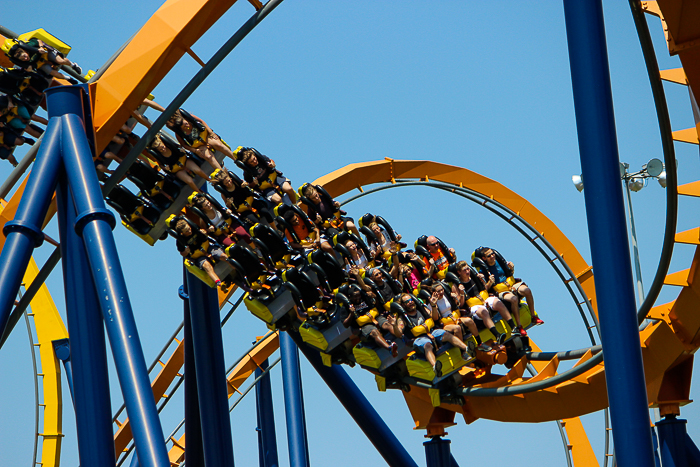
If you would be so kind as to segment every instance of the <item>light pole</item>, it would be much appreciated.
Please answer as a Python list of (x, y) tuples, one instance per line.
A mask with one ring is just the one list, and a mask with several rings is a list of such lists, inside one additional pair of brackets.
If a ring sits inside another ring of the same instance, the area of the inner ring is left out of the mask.
[[(645, 296), (643, 284), (636, 229), (632, 205), (631, 194), (632, 191), (637, 192), (646, 186), (650, 178), (656, 179), (663, 189), (666, 187), (666, 176), (665, 167), (661, 160), (655, 158), (650, 160), (647, 164), (643, 165), (641, 170), (632, 173), (628, 172), (629, 164), (620, 162), (620, 175), (625, 187), (626, 196), (625, 197), (631, 236), (635, 274), (635, 281), (638, 303), (639, 306), (644, 300)], [(584, 188), (583, 178), (582, 175), (573, 175), (572, 181), (577, 190), (581, 192)]]

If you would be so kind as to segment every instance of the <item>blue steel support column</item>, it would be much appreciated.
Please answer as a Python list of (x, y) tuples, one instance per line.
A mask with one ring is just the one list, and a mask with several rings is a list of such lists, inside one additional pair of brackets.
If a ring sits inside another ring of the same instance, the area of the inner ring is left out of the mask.
[(234, 462), (232, 435), (228, 405), (228, 392), (226, 384), (226, 372), (223, 351), (223, 342), (220, 323), (218, 294), (216, 289), (211, 288), (191, 274), (187, 274), (187, 281), (194, 357), (196, 368), (196, 376), (205, 464), (209, 466), (232, 467)]
[[(64, 165), (77, 212), (75, 231), (83, 240), (109, 339), (119, 380), (131, 426), (135, 445), (140, 464), (144, 467), (166, 467), (170, 465), (145, 361), (112, 232), (115, 222), (113, 214), (105, 207), (85, 132), (80, 117), (74, 114), (66, 114), (61, 117), (62, 129), (61, 145)], [(53, 88), (54, 92), (47, 95), (49, 109), (58, 100), (83, 102), (83, 89), (78, 86)]]
[(205, 467), (199, 404), (199, 400), (197, 388), (197, 374), (195, 365), (191, 324), (191, 319), (186, 278), (187, 272), (183, 265), (183, 284), (178, 293), (183, 300), (184, 314), (184, 374), (185, 380), (184, 384), (185, 398), (185, 438), (187, 442), (185, 453), (185, 464), (191, 467)]
[(44, 135), (43, 140), (13, 221), (7, 222), (3, 230), (6, 238), (0, 257), (0, 335), (4, 334), (23, 276), (22, 272), (26, 269), (34, 247), (40, 246), (43, 241), (42, 225), (57, 183), (58, 174), (61, 162), (60, 145), (61, 124), (59, 118), (51, 118)]
[(283, 385), (289, 456), (291, 467), (309, 467), (308, 442), (307, 437), (299, 361), (299, 355), (297, 346), (287, 332), (281, 332), (279, 336), (282, 363)]
[(601, 1), (564, 0), (564, 6), (582, 173), (587, 187), (584, 191), (600, 323), (601, 339), (605, 356), (606, 379), (617, 462), (620, 467), (654, 466), (654, 461), (645, 383), (638, 330), (626, 221), (623, 203), (618, 154), (602, 7)]
[(70, 352), (69, 339), (59, 339), (52, 342), (56, 356), (63, 364), (71, 396), (71, 400), (75, 403), (75, 398), (73, 386), (73, 380), (72, 367), (70, 359)]
[(340, 365), (333, 365), (329, 367), (323, 365), (318, 351), (312, 350), (304, 344), (299, 334), (286, 332), (280, 334), (280, 338), (284, 335), (290, 335), (299, 346), (302, 352), (327, 385), (345, 408), (390, 467), (417, 467), (417, 465), (393, 433), (345, 371)]
[(661, 460), (663, 467), (686, 467), (690, 465), (689, 462), (687, 445), (686, 420), (676, 418), (675, 416), (667, 416), (663, 419), (655, 424), (658, 430)]
[[(275, 426), (271, 382), (270, 374), (268, 373), (258, 381), (256, 388), (256, 409), (258, 422), (259, 438), (259, 443), (262, 463), (260, 467), (277, 467), (279, 463), (277, 451)], [(256, 380), (268, 366), (267, 358), (255, 372)]]
[(114, 444), (108, 370), (103, 321), (98, 310), (99, 306), (82, 241), (73, 229), (76, 216), (74, 205), (63, 175), (57, 190), (58, 215), (68, 328), (70, 335), (70, 351), (73, 374), (73, 386), (80, 465), (102, 467), (114, 467), (116, 462)]
[(686, 433), (685, 439), (686, 441), (686, 454), (688, 461), (689, 467), (700, 467), (700, 451), (689, 435)]
[(451, 467), (453, 459), (450, 452), (450, 440), (444, 439), (440, 437), (434, 437), (423, 443), (424, 445), (426, 457), (426, 463), (427, 467)]

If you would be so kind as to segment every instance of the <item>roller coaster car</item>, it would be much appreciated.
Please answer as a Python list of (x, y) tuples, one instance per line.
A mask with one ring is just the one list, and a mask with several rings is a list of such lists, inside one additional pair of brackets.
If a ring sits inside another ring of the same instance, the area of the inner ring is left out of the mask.
[(128, 179), (136, 185), (141, 191), (141, 195), (148, 198), (162, 210), (168, 209), (179, 195), (183, 185), (169, 174), (164, 174), (141, 160), (136, 160), (129, 169), (126, 175)]
[(245, 296), (244, 301), (246, 307), (251, 313), (265, 322), (272, 329), (277, 328), (284, 329), (283, 325), (286, 317), (295, 309), (295, 299), (292, 293), (287, 286), (273, 279), (274, 287), (264, 287), (257, 289), (250, 290)]
[(346, 327), (342, 322), (347, 318), (349, 311), (349, 301), (344, 294), (338, 292), (333, 299), (333, 304), (325, 311), (329, 319), (322, 323), (308, 319), (301, 324), (299, 332), (304, 342), (320, 351), (322, 359), (325, 365), (348, 363), (353, 366), (355, 362), (352, 351), (353, 345), (358, 339), (359, 332), (357, 327)]
[[(435, 374), (432, 366), (423, 356), (416, 352), (410, 355), (406, 362), (407, 371), (411, 377), (436, 385), (447, 378), (465, 365), (475, 360), (476, 350), (476, 341), (472, 335), (465, 341), (470, 357), (468, 361), (462, 358), (460, 349), (448, 343), (443, 344), (440, 348), (434, 348), (435, 357), (442, 365), (442, 376), (438, 378)], [(413, 340), (417, 338), (425, 336), (433, 330), (435, 326), (430, 314), (419, 299), (411, 297), (416, 306), (416, 313), (422, 317), (422, 324), (414, 325), (405, 309), (397, 304), (393, 304), (394, 309), (405, 323), (403, 333), (405, 338), (409, 337)]]
[[(504, 342), (504, 345), (513, 339), (521, 338), (520, 336), (512, 334), (512, 331), (500, 314), (487, 307), (491, 317), (498, 332), (509, 335)], [(476, 306), (480, 304), (484, 304), (489, 295), (484, 285), (481, 280), (473, 280), (480, 292), (479, 297), (472, 297), (467, 300), (466, 305), (468, 307)], [(475, 319), (474, 321), (479, 332), (480, 337), (483, 342), (495, 341), (496, 338), (480, 319)], [(445, 277), (445, 282), (448, 286), (461, 284), (456, 272), (455, 264), (450, 266)], [(478, 355), (478, 359), (486, 364), (504, 364), (503, 357), (490, 355), (485, 357)], [(524, 301), (521, 301), (520, 308), (521, 321), (529, 323), (530, 319), (529, 309)], [(466, 266), (470, 268), (470, 277), (478, 279), (477, 272), (470, 266)], [(525, 347), (529, 347), (529, 341), (526, 341)], [(521, 345), (519, 343), (513, 347), (516, 348)]]
[[(418, 255), (423, 257), (426, 264), (426, 271), (428, 267), (428, 263), (432, 256), (428, 249), (427, 242), (427, 236), (423, 235), (417, 239), (414, 245), (415, 250)], [(456, 263), (457, 260), (455, 256), (440, 238), (436, 237), (438, 244), (439, 251), (445, 256), (449, 264)], [(447, 269), (445, 268), (436, 272), (436, 277), (439, 279), (444, 279)]]
[(0, 92), (10, 95), (15, 99), (27, 106), (34, 108), (38, 107), (43, 98), (43, 93), (51, 81), (37, 73), (18, 68), (8, 69), (0, 66)]
[(319, 287), (320, 283), (316, 274), (310, 274), (310, 271), (304, 271), (301, 266), (298, 267), (291, 267), (282, 271), (280, 275), (283, 281), (285, 281), (297, 300), (301, 310), (305, 310), (315, 305), (321, 298), (324, 294)]
[(264, 285), (269, 279), (271, 275), (266, 266), (256, 254), (248, 248), (240, 243), (237, 243), (232, 245), (225, 250), (229, 258), (228, 262), (235, 267), (237, 272), (236, 283), (246, 290), (253, 289), (257, 289)]
[(123, 186), (118, 184), (115, 187), (106, 198), (107, 203), (118, 212), (124, 225), (130, 230), (140, 236), (147, 235), (155, 225), (161, 215), (161, 211), (147, 199), (143, 199), (136, 196)]
[[(412, 351), (412, 347), (406, 344), (404, 339), (398, 338), (385, 331), (380, 330), (387, 342), (396, 342), (398, 347), (398, 353), (396, 357), (392, 356), (391, 351), (377, 346), (373, 341), (361, 342), (354, 347), (353, 352), (356, 362), (364, 368), (386, 377), (386, 370), (390, 367), (406, 358)], [(389, 313), (397, 316), (401, 315), (403, 311), (400, 305), (392, 302), (389, 307)]]
[(291, 263), (291, 258), (293, 250), (289, 244), (278, 232), (268, 225), (260, 223), (257, 223), (250, 228), (249, 231), (253, 242), (261, 251), (263, 255), (267, 258), (270, 265), (276, 269), (282, 269), (287, 265)]
[(312, 252), (307, 255), (307, 260), (310, 265), (315, 265), (322, 270), (329, 285), (330, 290), (336, 291), (337, 289), (348, 281), (347, 275), (344, 269), (335, 257), (329, 253), (320, 249), (319, 249)]

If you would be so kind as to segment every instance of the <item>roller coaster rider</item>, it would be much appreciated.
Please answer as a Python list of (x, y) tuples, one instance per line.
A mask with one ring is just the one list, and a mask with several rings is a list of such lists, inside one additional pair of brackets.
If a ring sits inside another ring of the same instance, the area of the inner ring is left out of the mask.
[(259, 190), (263, 195), (267, 199), (276, 205), (283, 201), (282, 197), (277, 191), (277, 189), (288, 196), (291, 203), (296, 203), (296, 194), (292, 188), (289, 180), (283, 176), (281, 172), (277, 170), (275, 162), (252, 148), (243, 148), (238, 156), (243, 165), (244, 171), (244, 178), (251, 188)]
[[(379, 324), (376, 318), (380, 315), (374, 303), (374, 300), (366, 294), (355, 284), (351, 284), (348, 289), (349, 311), (348, 317), (344, 320), (343, 324), (347, 327), (351, 326), (353, 319), (360, 328), (362, 338), (366, 341), (370, 341), (370, 339), (380, 347), (390, 351), (393, 357), (398, 356), (398, 347), (397, 343), (393, 341), (390, 343), (384, 338), (378, 328)], [(395, 322), (391, 325), (392, 331), (396, 328), (398, 333), (399, 328), (397, 323)]]
[(474, 337), (480, 350), (487, 352), (491, 350), (489, 346), (482, 342), (474, 320), (470, 317), (461, 316), (452, 296), (448, 297), (445, 293), (446, 288), (443, 283), (437, 282), (431, 286), (431, 294), (427, 307), (431, 311), (436, 327), (440, 328), (453, 335), (463, 342), (467, 331), (471, 333)]
[(364, 269), (370, 266), (370, 260), (365, 254), (363, 250), (358, 248), (356, 243), (350, 239), (344, 243), (344, 245), (350, 255), (345, 257), (344, 258), (346, 265), (346, 270), (349, 271), (352, 266), (356, 266), (360, 269)]
[(232, 151), (208, 125), (204, 121), (181, 108), (175, 111), (170, 117), (166, 123), (167, 128), (171, 129), (175, 133), (178, 140), (185, 148), (193, 152), (208, 162), (215, 169), (222, 168), (212, 152), (217, 150), (228, 157), (234, 159)]
[(48, 121), (41, 117), (32, 114), (26, 106), (16, 100), (12, 96), (0, 94), (0, 123), (15, 130), (19, 136), (25, 131), (36, 138), (40, 137), (43, 131), (37, 126), (30, 124), (32, 120), (46, 125)]
[(303, 252), (304, 256), (318, 249), (321, 245), (320, 233), (317, 227), (312, 222), (304, 222), (297, 213), (290, 209), (285, 212), (283, 216), (284, 220), (291, 228), (285, 228), (284, 233), (292, 248), (300, 252)]
[(386, 308), (393, 301), (397, 295), (401, 293), (401, 287), (399, 282), (391, 276), (391, 273), (381, 268), (378, 267), (370, 269), (367, 275), (372, 284), (375, 286), (376, 292)]
[[(425, 245), (430, 256), (427, 259), (429, 266), (434, 267), (433, 273), (427, 275), (435, 279), (442, 279), (447, 271), (449, 264), (456, 262), (456, 257), (455, 250), (451, 248), (447, 248), (436, 236), (428, 236), (425, 241)], [(422, 239), (420, 239), (416, 242), (420, 244)]]
[(274, 226), (274, 219), (270, 211), (272, 207), (268, 201), (262, 198), (248, 186), (248, 184), (242, 180), (235, 174), (224, 167), (216, 170), (211, 174), (212, 184), (216, 190), (220, 193), (225, 204), (228, 208), (237, 213), (240, 218), (248, 223), (248, 227), (251, 227), (262, 220), (264, 220)]
[(488, 294), (488, 289), (493, 285), (494, 277), (490, 275), (489, 281), (485, 282), (482, 273), (474, 276), (471, 268), (466, 261), (458, 261), (454, 267), (455, 277), (448, 273), (447, 278), (451, 283), (452, 295), (457, 303), (458, 307), (474, 319), (480, 319), (493, 335), (498, 344), (502, 344), (507, 335), (499, 332), (496, 328), (491, 316), (491, 311), (499, 313), (507, 322), (512, 329), (517, 328), (512, 317), (504, 303), (496, 297)]
[[(449, 343), (457, 347), (462, 350), (462, 357), (465, 361), (470, 359), (466, 345), (459, 339), (453, 335), (442, 329), (434, 329), (434, 322), (422, 305), (418, 303), (417, 299), (408, 294), (404, 294), (399, 297), (398, 303), (405, 312), (404, 316), (407, 321), (402, 334), (411, 341), (413, 348), (417, 353), (424, 355), (426, 360), (431, 364), (437, 377), (442, 377), (442, 363), (436, 359), (435, 352), (445, 343)], [(406, 332), (407, 329), (411, 332), (408, 336)], [(421, 312), (418, 311), (420, 306)]]
[(0, 92), (17, 97), (21, 101), (29, 106), (35, 107), (39, 105), (43, 97), (43, 93), (49, 84), (48, 79), (37, 73), (19, 68), (6, 69), (0, 66)]
[(188, 152), (173, 141), (169, 137), (158, 134), (151, 142), (145, 151), (153, 158), (163, 170), (174, 175), (189, 186), (195, 192), (201, 191), (196, 185), (193, 178), (195, 174), (208, 181), (209, 178), (192, 158)]
[(188, 259), (195, 265), (206, 272), (210, 279), (215, 283), (217, 287), (222, 287), (222, 282), (214, 270), (213, 265), (210, 258), (226, 261), (227, 257), (223, 249), (217, 244), (210, 242), (206, 230), (193, 228), (187, 220), (183, 219), (178, 219), (174, 229), (177, 234), (176, 245), (178, 250), (182, 256)]
[(13, 63), (18, 67), (27, 70), (40, 72), (47, 76), (51, 76), (66, 79), (66, 77), (57, 71), (57, 68), (63, 65), (70, 67), (78, 74), (82, 73), (81, 68), (75, 63), (64, 57), (61, 53), (37, 38), (32, 38), (25, 42), (17, 39), (7, 38), (3, 44), (2, 49)]
[(407, 250), (400, 259), (399, 276), (398, 280), (401, 282), (406, 293), (411, 293), (418, 288), (422, 279), (426, 264), (416, 253), (411, 250)]
[(306, 183), (299, 190), (302, 196), (301, 201), (307, 206), (309, 218), (317, 224), (322, 231), (330, 228), (349, 231), (359, 237), (359, 232), (352, 218), (348, 217), (344, 217), (346, 213), (340, 209), (340, 203), (335, 200), (321, 187)]
[(197, 214), (202, 218), (200, 227), (205, 228), (215, 238), (217, 242), (226, 247), (230, 246), (238, 240), (242, 240), (247, 243), (251, 242), (250, 235), (241, 224), (237, 217), (228, 209), (223, 209), (209, 194), (194, 192), (188, 199), (193, 206), (198, 210)]
[(491, 288), (492, 291), (498, 294), (499, 299), (510, 304), (511, 312), (518, 326), (521, 335), (525, 336), (527, 334), (520, 322), (519, 308), (519, 304), (521, 297), (525, 297), (528, 304), (533, 324), (543, 324), (543, 320), (538, 317), (534, 309), (534, 299), (531, 290), (522, 280), (513, 278), (514, 266), (512, 262), (507, 262), (502, 256), (492, 249), (487, 247), (480, 247), (474, 253), (475, 257), (481, 260), (481, 264), (486, 266), (486, 271), (494, 276), (494, 284)]
[(8, 160), (13, 166), (17, 167), (18, 163), (13, 154), (14, 148), (27, 142), (28, 138), (24, 138), (18, 135), (15, 130), (0, 123), (0, 160)]

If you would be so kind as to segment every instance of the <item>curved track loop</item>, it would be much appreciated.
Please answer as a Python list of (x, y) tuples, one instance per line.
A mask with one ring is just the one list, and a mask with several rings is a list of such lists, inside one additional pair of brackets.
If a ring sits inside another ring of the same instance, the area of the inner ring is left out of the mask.
[[(532, 226), (553, 245), (577, 277), (595, 309), (595, 293), (591, 269), (571, 243), (555, 225), (532, 205), (514, 192), (494, 181), (466, 169), (428, 161), (401, 161), (389, 159), (382, 161), (354, 164), (320, 178), (313, 183), (322, 184), (334, 198), (365, 185), (380, 183), (395, 183), (397, 179), (432, 180), (468, 188), (497, 201), (511, 209)], [(448, 404), (433, 409), (427, 389), (415, 388), (404, 395), (418, 428), (452, 424), (450, 412), (461, 413), (467, 423), (483, 418), (514, 422), (537, 422), (571, 418), (607, 408), (604, 366), (600, 364), (579, 376), (542, 391), (513, 396), (466, 398), (463, 406)], [(699, 345), (700, 316), (692, 310), (699, 297), (693, 279), (700, 263), (697, 252), (690, 269), (669, 276), (665, 283), (684, 286), (676, 302), (655, 307), (649, 317), (657, 320), (640, 332), (649, 400), (655, 403), (670, 399), (659, 395), (666, 372), (689, 360)], [(494, 381), (489, 381), (474, 387), (502, 387), (546, 379), (556, 374), (559, 362), (556, 358), (547, 362), (532, 362), (539, 374), (530, 378), (524, 376), (526, 361), (521, 361), (507, 374)], [(682, 234), (684, 239), (695, 232), (694, 243), (700, 244), (698, 229)], [(579, 365), (592, 357), (590, 351), (575, 364)], [(686, 400), (688, 396), (673, 399)], [(463, 370), (465, 377), (470, 370)]]

